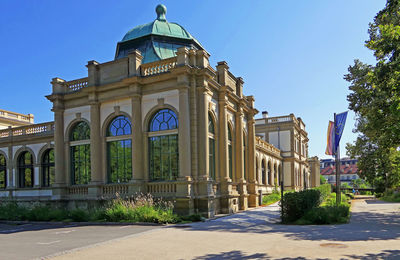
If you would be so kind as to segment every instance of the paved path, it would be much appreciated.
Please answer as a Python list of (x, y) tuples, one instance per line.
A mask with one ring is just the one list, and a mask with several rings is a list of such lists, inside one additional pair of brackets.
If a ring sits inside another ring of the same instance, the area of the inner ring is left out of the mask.
[(38, 224), (10, 225), (0, 224), (0, 259), (4, 259), (11, 260), (16, 259), (20, 260), (38, 258), (69, 250), (116, 239), (136, 234), (158, 228), (157, 226), (138, 226), (134, 225), (106, 226), (83, 226), (59, 224)]
[(117, 241), (95, 246), (56, 257), (56, 259), (400, 259), (400, 204), (385, 203), (374, 200), (362, 200), (354, 202), (351, 223), (343, 225), (306, 226), (279, 225), (275, 223), (278, 219), (279, 213), (277, 205), (261, 208), (206, 222), (180, 226), (162, 228)]

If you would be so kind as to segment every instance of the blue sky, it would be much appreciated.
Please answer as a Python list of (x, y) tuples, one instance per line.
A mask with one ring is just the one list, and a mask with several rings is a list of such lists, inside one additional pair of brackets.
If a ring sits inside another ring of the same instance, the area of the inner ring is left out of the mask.
[[(50, 81), (54, 76), (69, 80), (87, 76), (86, 65), (89, 60), (104, 62), (114, 59), (116, 45), (128, 30), (137, 25), (147, 23), (155, 19), (155, 6), (160, 2), (167, 6), (167, 21), (181, 23), (211, 54), (210, 61), (213, 66), (225, 59), (234, 75), (243, 77), (245, 82), (244, 94), (256, 96), (256, 109), (260, 111), (267, 110), (271, 117), (293, 113), (304, 120), (309, 136), (309, 154), (325, 158), (326, 133), (328, 121), (333, 119), (333, 113), (347, 110), (348, 83), (342, 77), (356, 58), (368, 63), (375, 63), (372, 53), (363, 46), (368, 37), (368, 24), (385, 4), (385, 0), (347, 0), (325, 1), (318, 0), (290, 1), (255, 0), (247, 1), (181, 1), (177, 0), (163, 1), (110, 1), (102, 0), (76, 1), (31, 0), (25, 1), (1, 0), (0, 5), (0, 61), (0, 108), (22, 113), (34, 113), (36, 122), (53, 121), (50, 102), (43, 96), (51, 93)], [(354, 141), (354, 114), (350, 113), (341, 143), (343, 156), (345, 143)]]

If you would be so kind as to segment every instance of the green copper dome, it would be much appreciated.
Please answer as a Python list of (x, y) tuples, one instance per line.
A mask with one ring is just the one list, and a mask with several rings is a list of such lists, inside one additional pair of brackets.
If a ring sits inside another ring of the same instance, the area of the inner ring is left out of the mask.
[(168, 22), (165, 16), (166, 12), (166, 8), (163, 4), (156, 7), (157, 19), (150, 23), (138, 26), (135, 27), (126, 33), (121, 42), (117, 44), (116, 59), (126, 57), (128, 53), (134, 49), (138, 49), (142, 53), (143, 59), (142, 63), (147, 63), (176, 56), (177, 49), (185, 46), (189, 48), (200, 49), (204, 49), (198, 41), (188, 32), (184, 28), (178, 24)]

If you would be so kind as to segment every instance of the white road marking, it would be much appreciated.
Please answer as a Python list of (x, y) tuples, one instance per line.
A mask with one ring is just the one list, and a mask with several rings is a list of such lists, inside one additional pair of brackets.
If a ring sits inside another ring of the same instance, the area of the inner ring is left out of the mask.
[(62, 241), (60, 240), (56, 240), (58, 241), (46, 242), (37, 242), (38, 245), (48, 245), (58, 243)]
[(70, 230), (66, 231), (63, 231), (55, 232), (55, 234), (65, 234), (70, 233), (75, 231), (77, 230)]
[(126, 225), (128, 226), (124, 226), (118, 227), (121, 229), (130, 227), (132, 226)]

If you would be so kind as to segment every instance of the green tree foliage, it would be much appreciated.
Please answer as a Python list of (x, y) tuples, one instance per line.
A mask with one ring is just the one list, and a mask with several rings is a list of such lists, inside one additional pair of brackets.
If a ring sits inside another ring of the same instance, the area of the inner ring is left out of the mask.
[(377, 62), (375, 65), (369, 65), (357, 60), (348, 69), (349, 73), (343, 77), (350, 83), (350, 93), (347, 98), (349, 102), (349, 108), (356, 113), (356, 125), (355, 132), (359, 133), (357, 140), (352, 144), (347, 144), (348, 154), (353, 157), (358, 157), (359, 174), (377, 188), (381, 190), (399, 185), (400, 153), (399, 149), (400, 145), (400, 0), (388, 0), (385, 8), (378, 13), (369, 27), (369, 37), (365, 46), (373, 52)]

